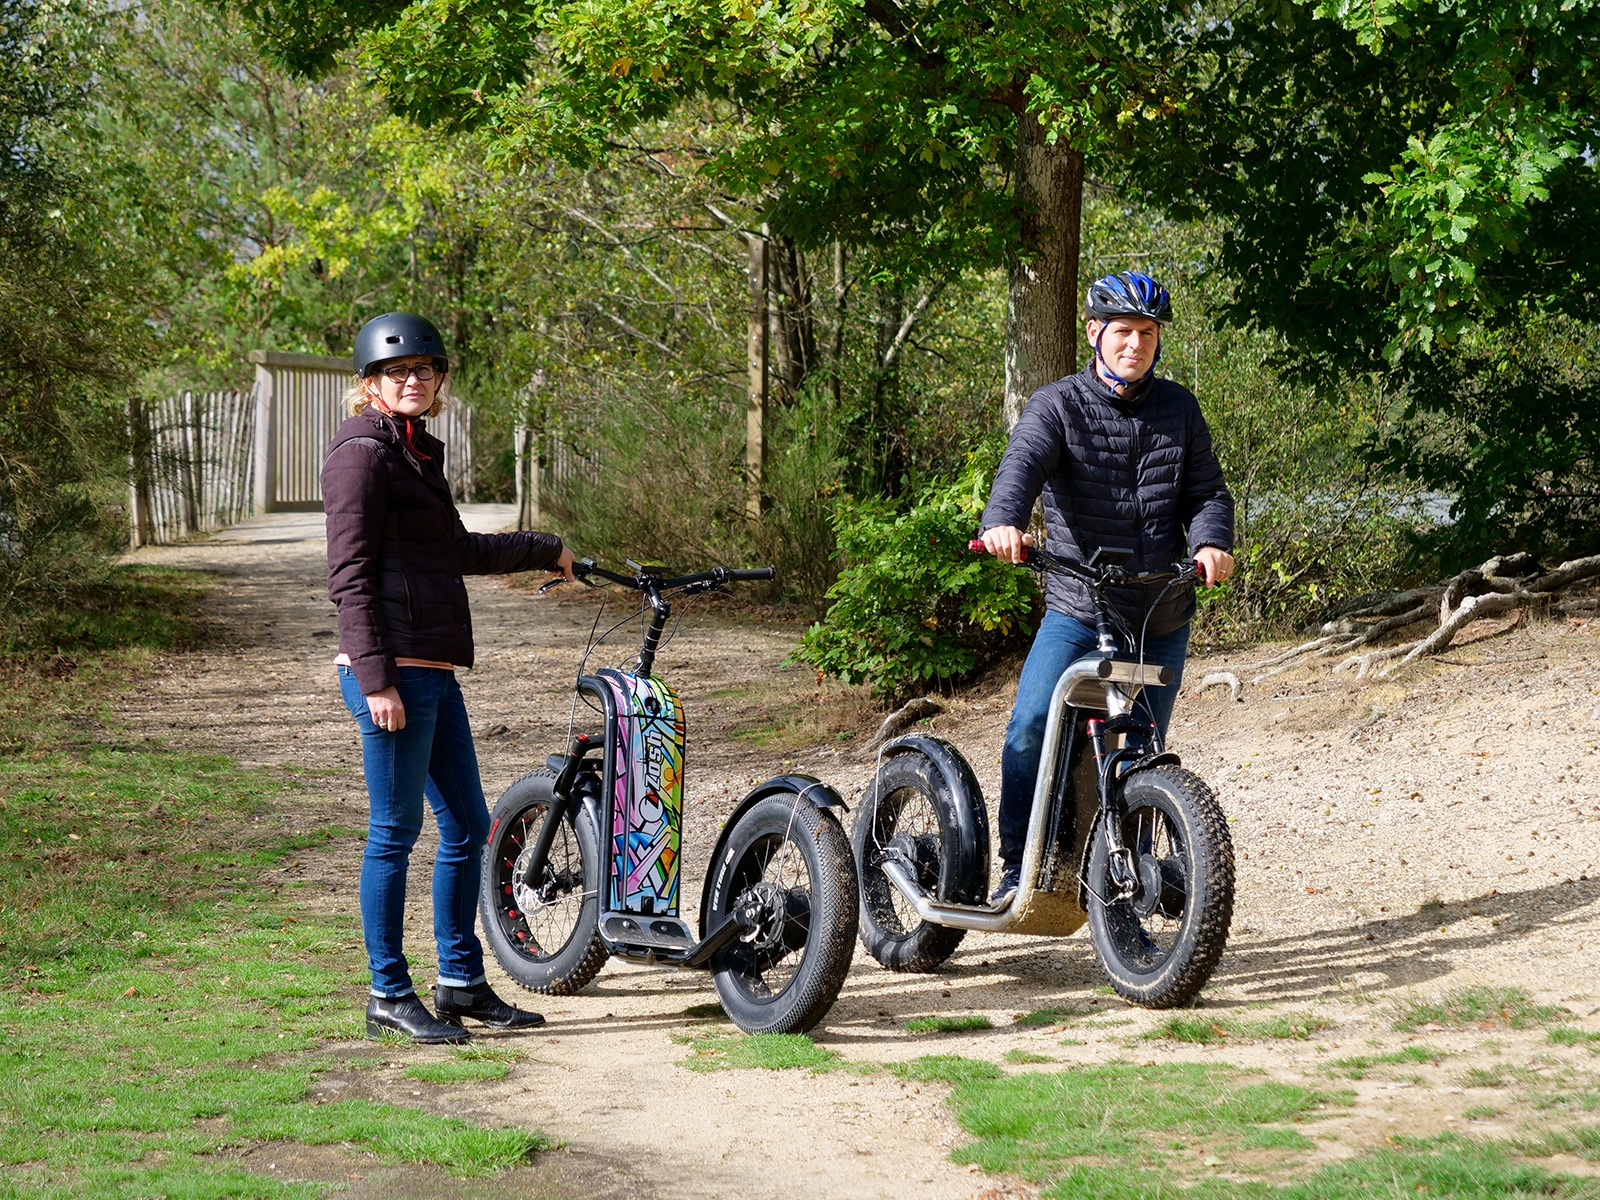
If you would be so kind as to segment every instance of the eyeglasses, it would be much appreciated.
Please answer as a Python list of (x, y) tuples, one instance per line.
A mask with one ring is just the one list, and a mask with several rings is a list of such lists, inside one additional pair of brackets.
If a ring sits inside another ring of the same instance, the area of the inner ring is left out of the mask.
[(438, 372), (434, 366), (425, 364), (418, 366), (412, 366), (396, 365), (381, 369), (381, 373), (392, 382), (403, 385), (410, 375), (414, 375), (420, 382), (429, 382), (436, 378)]

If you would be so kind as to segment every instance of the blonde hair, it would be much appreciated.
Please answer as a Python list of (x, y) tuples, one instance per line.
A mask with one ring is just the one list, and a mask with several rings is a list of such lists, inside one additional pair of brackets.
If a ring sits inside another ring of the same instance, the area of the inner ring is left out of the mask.
[[(352, 416), (359, 415), (374, 399), (366, 386), (369, 379), (376, 381), (374, 376), (354, 377), (345, 392), (344, 401), (347, 412)], [(423, 415), (427, 418), (436, 417), (445, 407), (451, 374), (447, 371), (442, 375), (440, 385), (431, 408)]]

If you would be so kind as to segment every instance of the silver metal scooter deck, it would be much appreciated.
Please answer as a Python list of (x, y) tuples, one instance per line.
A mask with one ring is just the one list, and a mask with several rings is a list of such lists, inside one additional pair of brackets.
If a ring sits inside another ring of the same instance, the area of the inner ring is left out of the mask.
[[(1078, 930), (1087, 919), (1077, 902), (1077, 888), (1058, 892), (1036, 890), (1049, 820), (1050, 773), (1040, 770), (1036, 784), (1018, 889), (1001, 909), (942, 902), (921, 887), (902, 863), (887, 859), (880, 868), (925, 922), (948, 927), (978, 931), (1063, 936)], [(1053, 690), (1039, 762), (1055, 763), (1067, 726), (1068, 714), (1074, 707), (1106, 711), (1114, 703), (1127, 712), (1141, 687), (1164, 685), (1165, 668), (1115, 661), (1096, 656), (1081, 659), (1068, 666)]]

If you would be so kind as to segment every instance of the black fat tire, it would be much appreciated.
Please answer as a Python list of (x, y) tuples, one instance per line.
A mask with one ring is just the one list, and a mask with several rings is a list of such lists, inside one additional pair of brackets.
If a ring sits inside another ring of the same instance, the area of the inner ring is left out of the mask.
[(856, 810), (851, 837), (860, 883), (859, 927), (862, 944), (877, 962), (891, 971), (926, 973), (936, 970), (954, 953), (967, 931), (922, 921), (873, 859), (883, 846), (910, 824), (918, 842), (919, 881), (931, 892), (940, 895), (939, 878), (953, 838), (958, 836), (954, 811), (955, 799), (942, 772), (920, 752), (894, 754), (886, 760)]
[(529, 990), (552, 995), (568, 995), (577, 992), (592, 980), (609, 957), (598, 931), (598, 883), (600, 872), (597, 832), (588, 809), (578, 803), (569, 810), (569, 829), (559, 832), (551, 851), (552, 864), (575, 855), (582, 869), (581, 904), (558, 946), (540, 946), (537, 953), (530, 953), (525, 939), (532, 930), (526, 918), (507, 898), (514, 864), (530, 831), (524, 819), (548, 809), (554, 797), (554, 774), (539, 769), (510, 784), (491, 813), (491, 836), (484, 852), (479, 908), (484, 937), (499, 964), (516, 983)]
[[(780, 954), (738, 941), (712, 959), (713, 980), (725, 1013), (745, 1033), (801, 1033), (817, 1026), (835, 1002), (848, 972), (856, 935), (857, 881), (848, 841), (837, 819), (794, 792), (785, 791), (763, 798), (741, 816), (728, 832), (709, 894), (704, 926), (714, 928), (749, 887), (765, 878), (780, 882), (797, 881), (793, 891), (807, 901), (804, 920), (785, 916), (782, 936), (801, 941), (798, 960), (792, 947)], [(785, 846), (789, 849), (780, 876), (776, 869)], [(806, 873), (803, 884), (798, 880), (801, 865)]]
[[(1086, 896), (1090, 933), (1101, 967), (1115, 991), (1127, 1000), (1149, 1008), (1174, 1008), (1191, 1002), (1208, 981), (1222, 955), (1230, 928), (1234, 890), (1234, 860), (1226, 819), (1210, 787), (1191, 772), (1169, 763), (1132, 773), (1123, 783), (1121, 805), (1126, 827), (1138, 813), (1156, 811), (1165, 818), (1174, 858), (1186, 875), (1180, 914), (1170, 919), (1171, 931), (1163, 957), (1149, 962), (1130, 947), (1144, 923), (1128, 901), (1105, 905), (1093, 894)], [(1108, 895), (1109, 854), (1105, 835), (1097, 826), (1089, 853), (1087, 879), (1094, 894)], [(1152, 918), (1165, 924), (1169, 919), (1157, 915)]]

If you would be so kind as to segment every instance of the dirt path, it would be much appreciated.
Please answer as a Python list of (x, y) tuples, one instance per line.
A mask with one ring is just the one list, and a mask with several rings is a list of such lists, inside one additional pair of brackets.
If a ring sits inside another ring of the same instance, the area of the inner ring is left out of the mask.
[[(1160, 1019), (1103, 994), (1087, 939), (1050, 940), (971, 936), (937, 976), (892, 976), (861, 953), (819, 1040), (849, 1058), (880, 1062), (934, 1052), (998, 1059), (1017, 1048), (1065, 1063), (1131, 1056), (1149, 1062), (1210, 1055), (1301, 1079), (1337, 1057), (1405, 1042), (1391, 1027), (1397, 1006), (1472, 985), (1518, 986), (1594, 1029), (1600, 1008), (1600, 690), (1595, 625), (1534, 624), (1463, 647), (1399, 685), (1361, 689), (1309, 675), (1231, 703), (1224, 690), (1181, 698), (1171, 742), (1217, 788), (1231, 817), (1239, 868), (1238, 903), (1228, 952), (1203, 1001), (1208, 1008), (1311, 1012), (1330, 1022), (1317, 1041), (1197, 1047), (1137, 1038)], [(578, 998), (540, 1000), (550, 1032), (521, 1042), (534, 1056), (498, 1084), (412, 1100), (489, 1121), (533, 1124), (568, 1142), (570, 1156), (627, 1177), (615, 1194), (588, 1171), (584, 1194), (671, 1197), (994, 1197), (1027, 1189), (974, 1176), (946, 1157), (961, 1137), (936, 1087), (844, 1072), (686, 1071), (674, 1036), (706, 1027), (683, 1010), (715, 999), (704, 975), (613, 964)], [(260, 763), (304, 767), (328, 796), (319, 818), (360, 827), (366, 818), (356, 737), (334, 686), (332, 613), (323, 589), (323, 544), (258, 535), (139, 553), (138, 559), (215, 572), (217, 640), (211, 649), (165, 660), (123, 717), (146, 734)], [(782, 664), (800, 629), (711, 600), (694, 607), (659, 662), (684, 697), (690, 720), (685, 895), (696, 896), (705, 853), (731, 806), (751, 783), (787, 767), (821, 775), (852, 800), (872, 770), (852, 731), (876, 719), (861, 701)], [(566, 588), (543, 598), (498, 580), (470, 580), (480, 663), (463, 678), (490, 798), (559, 744), (567, 729), (571, 676), (595, 612), (595, 597)], [(1340, 1126), (1337, 1154), (1352, 1154), (1392, 1133), (1461, 1128), (1482, 1090), (1460, 1086), (1464, 1064), (1551, 1056), (1538, 1030), (1434, 1035), (1453, 1055), (1448, 1067), (1422, 1068), (1407, 1082), (1364, 1080)], [(954, 702), (932, 725), (965, 749), (993, 803), (1009, 687), (999, 678)], [(302, 862), (280, 879), (353, 916), (358, 840)], [(431, 978), (426, 846), (416, 856), (406, 939), (419, 982)], [(909, 1035), (909, 1018), (983, 1013), (995, 1028), (961, 1035)], [(1017, 1015), (1059, 1005), (1099, 1014), (1053, 1030), (1016, 1025)], [(1506, 1132), (1527, 1108), (1523, 1093), (1509, 1087), (1481, 1129)], [(1589, 1072), (1592, 1059), (1577, 1048), (1550, 1070)]]

